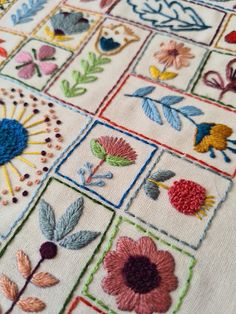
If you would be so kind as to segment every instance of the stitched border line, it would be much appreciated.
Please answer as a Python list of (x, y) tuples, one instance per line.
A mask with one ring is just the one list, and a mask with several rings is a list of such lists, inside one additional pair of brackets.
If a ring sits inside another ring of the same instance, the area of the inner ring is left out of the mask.
[(73, 314), (74, 311), (77, 307), (79, 303), (83, 303), (87, 306), (91, 308), (95, 311), (101, 314), (106, 314), (99, 309), (90, 303), (85, 299), (83, 297), (79, 296), (80, 297), (76, 297), (72, 303), (70, 308), (66, 314)]
[[(196, 66), (196, 70), (193, 75), (190, 79), (188, 83), (186, 88), (182, 88), (176, 87), (176, 86), (169, 83), (169, 85), (167, 82), (163, 81), (162, 84), (166, 86), (170, 86), (174, 88), (178, 88), (184, 91), (188, 91), (192, 85), (192, 84), (194, 81), (196, 75), (198, 74), (199, 70), (206, 59), (209, 53), (209, 50), (206, 48), (195, 44), (194, 46), (195, 46), (204, 50), (205, 50), (205, 52), (197, 67)], [(141, 74), (136, 73), (136, 69), (140, 63), (153, 40), (154, 40), (156, 36), (161, 35), (161, 36), (165, 36), (165, 35), (159, 32), (157, 32), (153, 34), (143, 50), (137, 59), (136, 62), (133, 67), (132, 73), (136, 75), (137, 76), (144, 78), (142, 79), (147, 79), (151, 80), (155, 83), (157, 82), (149, 77)], [(175, 37), (171, 35), (170, 36), (166, 36), (166, 38), (169, 38), (177, 40), (176, 35)], [(181, 40), (178, 40), (187, 44), (191, 44), (188, 41), (179, 39)]]
[[(50, 84), (47, 87), (44, 92), (51, 97), (52, 97), (70, 106), (80, 109), (80, 110), (92, 115), (96, 115), (103, 106), (104, 102), (106, 101), (116, 88), (123, 78), (123, 77), (129, 70), (134, 61), (151, 35), (151, 31), (147, 36), (143, 43), (134, 56), (123, 73), (121, 74), (119, 78), (115, 84), (108, 93), (102, 100), (95, 111), (95, 112), (90, 111), (77, 105), (75, 105), (67, 101), (57, 97), (54, 95), (50, 94), (50, 89), (59, 79), (64, 72), (65, 69), (69, 67), (76, 58), (79, 57), (85, 47), (89, 41), (92, 37), (98, 31), (99, 27), (103, 25), (105, 21), (108, 20), (121, 21), (114, 18), (110, 18), (110, 16), (104, 19), (100, 24), (98, 24), (94, 31), (89, 38), (81, 48), (77, 54), (72, 58), (70, 60), (63, 68)], [(147, 29), (138, 26), (138, 25), (134, 25), (138, 28), (140, 28), (147, 31)], [(124, 21), (121, 22), (125, 23)]]
[(174, 308), (172, 313), (174, 314), (178, 312), (189, 289), (191, 281), (193, 274), (193, 269), (196, 263), (196, 260), (194, 256), (170, 243), (162, 239), (146, 229), (135, 223), (126, 218), (118, 217), (117, 222), (113, 229), (113, 231), (109, 240), (107, 246), (102, 255), (99, 259), (88, 278), (87, 282), (86, 282), (84, 287), (82, 293), (89, 298), (98, 305), (102, 307), (111, 314), (116, 314), (116, 312), (109, 308), (103, 301), (98, 299), (89, 292), (89, 287), (93, 281), (95, 273), (99, 270), (106, 255), (110, 250), (117, 234), (118, 234), (119, 228), (122, 222), (128, 223), (134, 226), (138, 231), (151, 237), (165, 245), (189, 257), (191, 260), (188, 271), (188, 277), (186, 282), (184, 286), (181, 290), (178, 301)]
[[(157, 152), (158, 148), (156, 145), (146, 142), (146, 141), (126, 132), (122, 131), (100, 121), (96, 120), (91, 127), (87, 132), (83, 138), (78, 142), (66, 156), (55, 169), (55, 173), (72, 183), (81, 188), (97, 196), (99, 199), (116, 208), (120, 208), (130, 191), (144, 171), (147, 166), (151, 161), (156, 152)], [(119, 132), (119, 133), (124, 134), (130, 137), (142, 142), (147, 145), (148, 145), (155, 148), (153, 150), (143, 166), (141, 168), (127, 190), (123, 193), (123, 195), (119, 201), (117, 205), (108, 200), (104, 197), (94, 190), (80, 184), (69, 177), (65, 175), (63, 175), (60, 171), (61, 166), (65, 163), (70, 156), (81, 144), (81, 143), (85, 141), (87, 137), (90, 133), (97, 125), (101, 125)]]
[[(57, 7), (56, 7), (50, 14), (46, 16), (34, 31), (32, 35), (36, 38), (41, 40), (69, 50), (73, 52), (79, 49), (81, 45), (87, 41), (91, 34), (96, 29), (97, 25), (99, 25), (102, 20), (102, 15), (97, 13), (91, 12), (87, 10), (83, 9), (77, 9), (71, 6), (67, 5), (61, 5)], [(82, 39), (78, 41), (77, 45), (74, 47), (70, 45), (67, 45), (62, 42), (62, 43), (58, 42), (58, 43), (52, 40), (46, 38), (39, 35), (37, 35), (37, 32), (43, 28), (52, 16), (53, 16), (58, 12), (63, 9), (72, 12), (76, 12), (76, 13), (80, 12), (84, 13), (88, 13), (91, 15), (98, 16), (98, 19), (94, 24), (84, 35)]]
[[(206, 237), (208, 231), (217, 212), (221, 207), (223, 203), (227, 198), (229, 193), (232, 189), (233, 185), (233, 181), (230, 179), (226, 177), (202, 166), (181, 156), (179, 156), (173, 153), (165, 150), (163, 150), (160, 155), (159, 155), (152, 168), (147, 175), (143, 180), (137, 190), (136, 190), (126, 206), (125, 211), (127, 213), (131, 216), (137, 219), (141, 222), (150, 227), (158, 231), (180, 243), (181, 243), (195, 250), (199, 249), (203, 241)], [(225, 193), (222, 197), (218, 204), (215, 208), (212, 215), (205, 228), (197, 244), (196, 245), (188, 243), (188, 242), (181, 240), (168, 232), (162, 229), (161, 229), (153, 224), (149, 223), (143, 219), (129, 211), (131, 207), (137, 196), (141, 190), (144, 184), (147, 179), (151, 174), (155, 168), (162, 159), (162, 158), (165, 152), (166, 153), (180, 159), (182, 159), (189, 163), (190, 163), (198, 167), (213, 173), (223, 178), (224, 179), (229, 181), (229, 186)]]
[(214, 3), (215, 4), (202, 0), (191, 0), (195, 2), (195, 3), (199, 3), (200, 2), (201, 4), (205, 4), (212, 7), (212, 8), (216, 8), (226, 11), (235, 12), (235, 9), (231, 8), (233, 9), (229, 8), (224, 8), (224, 7), (217, 4), (216, 3), (218, 2)]
[(47, 189), (50, 184), (54, 181), (58, 182), (63, 185), (73, 190), (87, 198), (91, 200), (95, 203), (105, 208), (111, 212), (113, 213), (107, 227), (101, 236), (101, 239), (98, 245), (92, 254), (85, 266), (82, 270), (77, 280), (71, 290), (68, 296), (63, 305), (63, 307), (60, 311), (61, 314), (65, 312), (64, 311), (70, 300), (81, 279), (85, 273), (88, 267), (88, 266), (93, 260), (95, 256), (99, 251), (102, 244), (106, 236), (106, 234), (110, 227), (113, 221), (115, 216), (115, 212), (110, 208), (94, 199), (84, 193), (53, 177), (50, 177), (46, 185), (43, 190), (38, 197), (36, 202), (33, 207), (28, 213), (24, 220), (21, 224), (16, 230), (15, 232), (0, 252), (0, 260), (7, 250), (8, 247), (24, 226), (25, 224), (33, 213), (37, 206), (41, 198)]
[[(216, 29), (216, 31), (211, 40), (209, 44), (205, 43), (199, 42), (184, 36), (177, 35), (176, 32), (171, 32), (164, 30), (160, 30), (157, 26), (156, 28), (140, 22), (130, 20), (130, 19), (121, 16), (113, 15), (112, 12), (120, 2), (116, 3), (116, 4), (112, 9), (109, 14), (109, 16), (118, 18), (122, 18), (122, 20), (135, 23), (137, 25), (144, 26), (148, 29), (152, 31), (157, 31), (157, 30), (162, 33), (170, 34), (175, 35), (179, 38), (182, 38), (192, 42), (201, 44), (205, 46), (211, 46), (213, 43), (219, 31), (220, 30), (227, 15), (226, 12), (223, 11), (215, 8), (213, 10), (213, 8), (201, 3), (201, 4), (187, 0), (189, 1), (184, 1), (184, 2), (189, 3), (188, 2), (193, 4), (204, 8), (205, 7), (210, 9), (211, 10), (217, 11), (223, 13), (223, 16), (221, 21)], [(134, 10), (132, 6), (131, 10), (138, 16), (138, 18), (141, 20), (140, 18)], [(148, 23), (146, 20), (145, 23)]]
[(228, 109), (230, 108), (231, 111), (236, 112), (236, 107), (233, 107), (235, 106), (228, 104), (223, 103), (225, 102), (219, 101), (217, 100), (207, 96), (201, 95), (195, 92), (194, 91), (199, 82), (200, 78), (201, 79), (204, 69), (213, 53), (229, 56), (231, 56), (233, 59), (236, 56), (229, 53), (225, 53), (220, 51), (212, 50), (209, 54), (207, 58), (203, 64), (201, 69), (192, 87), (191, 92), (194, 98), (194, 95), (200, 97), (209, 101), (213, 101), (215, 102), (214, 105), (217, 105), (217, 103), (223, 106), (223, 107), (220, 106), (221, 108)]
[[(31, 198), (31, 199), (27, 204), (20, 214), (15, 220), (5, 233), (1, 234), (0, 235), (0, 239), (2, 240), (6, 240), (10, 235), (17, 225), (24, 217), (33, 203), (35, 198), (47, 179), (49, 177), (52, 170), (54, 168), (73, 146), (78, 140), (81, 136), (88, 128), (92, 122), (92, 118), (87, 115), (84, 113), (79, 111), (74, 108), (68, 107), (48, 97), (43, 97), (47, 100), (53, 102), (58, 105), (75, 112), (83, 116), (87, 119), (87, 123), (85, 123), (85, 125), (81, 130), (78, 135), (63, 151), (53, 163), (46, 174), (43, 176), (41, 181), (34, 193), (32, 193)], [(40, 93), (38, 92), (35, 94), (41, 97), (44, 96)], [(0, 248), (0, 253), (1, 253), (1, 249)]]
[(10, 57), (1, 69), (1, 71), (0, 73), (2, 77), (6, 77), (10, 78), (21, 85), (28, 87), (29, 87), (34, 90), (41, 92), (45, 89), (50, 81), (54, 79), (55, 76), (62, 67), (66, 64), (68, 60), (70, 60), (73, 54), (73, 53), (68, 50), (64, 49), (66, 48), (59, 47), (55, 45), (51, 44), (50, 45), (58, 49), (60, 49), (66, 51), (71, 54), (67, 59), (61, 66), (58, 70), (55, 71), (45, 83), (43, 87), (40, 89), (35, 87), (20, 80), (15, 77), (2, 73), (2, 71), (7, 64), (11, 62), (11, 61), (24, 46), (30, 42), (33, 41), (42, 42), (40, 43), (44, 44), (46, 43), (42, 41), (34, 38), (30, 38), (28, 41), (24, 42), (23, 43), (17, 51), (13, 54)]
[(222, 38), (224, 34), (224, 33), (229, 25), (229, 22), (230, 24), (232, 18), (235, 17), (236, 19), (236, 14), (231, 14), (228, 19), (223, 28), (215, 45), (215, 49), (216, 48), (223, 50), (228, 51), (235, 53), (236, 53), (236, 48), (235, 50), (227, 48), (221, 47), (219, 44), (219, 43)]
[(175, 92), (195, 99), (201, 101), (203, 101), (210, 104), (225, 110), (236, 113), (236, 109), (235, 108), (231, 108), (224, 106), (219, 105), (221, 104), (214, 103), (207, 99), (202, 99), (196, 95), (191, 94), (165, 85), (160, 83), (155, 83), (152, 81), (144, 78), (137, 75), (132, 74), (128, 74), (124, 79), (116, 91), (109, 100), (104, 106), (99, 114), (99, 118), (110, 123), (112, 125), (121, 129), (132, 133), (142, 138), (157, 144), (157, 145), (168, 149), (169, 150), (173, 151), (178, 154), (183, 155), (188, 158), (197, 162), (205, 166), (209, 167), (215, 171), (220, 173), (226, 176), (232, 177), (232, 178), (236, 176), (236, 168), (232, 175), (231, 174), (221, 170), (211, 165), (206, 162), (196, 158), (189, 154), (178, 150), (173, 148), (170, 146), (162, 143), (157, 140), (154, 139), (137, 132), (121, 125), (106, 117), (104, 114), (106, 110), (110, 105), (126, 83), (129, 78), (130, 77), (134, 77), (139, 78), (149, 83), (154, 84), (158, 86), (158, 85)]

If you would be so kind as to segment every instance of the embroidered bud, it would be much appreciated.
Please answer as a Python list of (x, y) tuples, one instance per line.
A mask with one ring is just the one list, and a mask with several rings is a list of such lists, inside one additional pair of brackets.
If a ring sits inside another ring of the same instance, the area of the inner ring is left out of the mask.
[(39, 250), (42, 258), (45, 259), (52, 259), (56, 257), (57, 253), (57, 245), (52, 242), (46, 242), (42, 244)]

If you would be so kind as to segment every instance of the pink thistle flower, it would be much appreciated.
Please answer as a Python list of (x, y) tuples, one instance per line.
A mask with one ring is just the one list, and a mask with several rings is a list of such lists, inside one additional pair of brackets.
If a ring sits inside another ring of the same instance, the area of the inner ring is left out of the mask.
[(111, 251), (106, 255), (103, 265), (107, 272), (107, 276), (102, 280), (102, 287), (105, 292), (110, 295), (115, 296), (118, 309), (124, 311), (134, 311), (138, 314), (151, 314), (155, 312), (162, 313), (167, 312), (171, 305), (171, 301), (170, 292), (175, 290), (178, 285), (178, 280), (174, 274), (175, 266), (175, 262), (173, 257), (169, 252), (158, 250), (153, 240), (149, 237), (145, 236), (136, 241), (128, 237), (121, 237), (118, 239), (115, 251)]
[(32, 54), (28, 52), (24, 51), (19, 52), (16, 56), (15, 61), (21, 65), (16, 66), (16, 70), (17, 68), (19, 70), (18, 75), (19, 77), (24, 79), (28, 79), (32, 78), (36, 71), (39, 78), (43, 75), (42, 74), (46, 75), (50, 75), (56, 70), (58, 66), (54, 63), (49, 61), (55, 60), (55, 57), (54, 57), (56, 50), (55, 48), (47, 45), (46, 45), (41, 46), (37, 52), (35, 49), (32, 49)]

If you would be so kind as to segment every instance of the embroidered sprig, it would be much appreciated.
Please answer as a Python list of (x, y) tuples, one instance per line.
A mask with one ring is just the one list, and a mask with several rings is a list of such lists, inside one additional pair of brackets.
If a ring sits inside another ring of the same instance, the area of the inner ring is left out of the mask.
[(72, 76), (74, 81), (74, 83), (72, 86), (69, 81), (65, 79), (61, 82), (61, 87), (63, 92), (66, 97), (74, 97), (82, 95), (88, 90), (84, 87), (80, 87), (80, 85), (87, 84), (93, 82), (97, 80), (97, 76), (93, 75), (102, 72), (104, 70), (102, 66), (112, 61), (110, 59), (101, 55), (99, 55), (99, 56), (92, 52), (91, 51), (88, 55), (88, 60), (81, 60), (81, 66), (83, 70), (83, 74), (79, 71), (75, 70), (72, 72)]
[(59, 246), (73, 250), (78, 250), (86, 246), (98, 237), (99, 232), (87, 231), (80, 231), (73, 234), (70, 234), (78, 223), (83, 213), (84, 207), (84, 200), (82, 196), (72, 203), (57, 222), (55, 216), (54, 211), (50, 204), (43, 200), (41, 201), (39, 211), (39, 221), (41, 231), (48, 241), (42, 244), (39, 250), (40, 258), (34, 269), (32, 270), (29, 258), (21, 249), (16, 254), (17, 258), (18, 270), (26, 280), (21, 290), (19, 290), (17, 284), (4, 275), (0, 276), (0, 288), (5, 297), (13, 302), (10, 307), (5, 313), (6, 314), (12, 313), (16, 305), (23, 311), (28, 312), (39, 312), (45, 309), (46, 305), (43, 301), (35, 297), (28, 297), (24, 298), (23, 295), (29, 284), (31, 283), (36, 286), (43, 288), (51, 287), (59, 283), (59, 280), (49, 273), (37, 272), (43, 262), (50, 259), (54, 259), (57, 255), (58, 248), (55, 242), (58, 242)]
[(224, 124), (208, 123), (198, 123), (191, 117), (202, 115), (204, 114), (202, 110), (194, 106), (185, 106), (176, 108), (175, 105), (180, 103), (185, 99), (182, 96), (168, 95), (159, 99), (155, 99), (148, 96), (155, 90), (155, 86), (148, 86), (137, 89), (134, 93), (124, 95), (129, 97), (142, 99), (142, 107), (145, 114), (149, 119), (160, 125), (163, 125), (163, 118), (160, 113), (159, 107), (162, 109), (164, 117), (171, 127), (178, 131), (181, 131), (182, 127), (181, 117), (189, 121), (195, 128), (194, 150), (200, 153), (204, 153), (209, 152), (211, 158), (216, 158), (215, 150), (220, 151), (226, 163), (231, 162), (231, 160), (225, 151), (227, 150), (236, 155), (236, 149), (228, 145), (231, 144), (236, 145), (236, 140), (228, 139), (233, 133), (233, 129)]
[(40, 11), (45, 8), (44, 7), (44, 6), (47, 2), (47, 0), (28, 0), (28, 5), (27, 3), (23, 3), (20, 8), (17, 9), (15, 14), (12, 14), (11, 17), (12, 21), (14, 25), (26, 23), (32, 21), (34, 16)]

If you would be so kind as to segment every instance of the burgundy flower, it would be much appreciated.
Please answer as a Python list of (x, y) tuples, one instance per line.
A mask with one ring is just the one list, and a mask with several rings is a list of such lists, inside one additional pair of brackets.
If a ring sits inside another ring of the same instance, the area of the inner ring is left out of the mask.
[(158, 250), (153, 240), (149, 237), (144, 236), (137, 241), (127, 237), (119, 237), (115, 251), (108, 252), (104, 260), (104, 266), (108, 273), (102, 282), (102, 287), (104, 291), (110, 295), (115, 296), (117, 305), (119, 310), (128, 311), (134, 311), (138, 314), (151, 314), (155, 312), (162, 313), (167, 312), (171, 305), (171, 301), (170, 292), (176, 289), (178, 285), (178, 280), (174, 274), (175, 266), (175, 262), (173, 257), (169, 252)]

